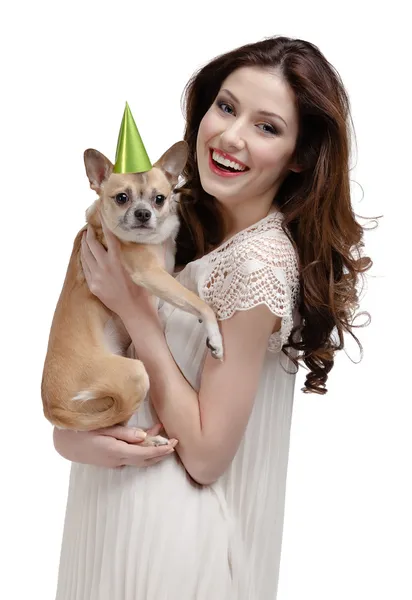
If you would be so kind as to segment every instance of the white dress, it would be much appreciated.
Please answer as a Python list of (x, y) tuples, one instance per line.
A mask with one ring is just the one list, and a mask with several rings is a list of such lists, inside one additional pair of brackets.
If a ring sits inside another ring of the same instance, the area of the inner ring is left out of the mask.
[[(72, 463), (56, 600), (276, 600), (280, 558), (294, 383), (294, 366), (280, 350), (297, 316), (298, 268), (294, 248), (281, 228), (282, 214), (272, 213), (254, 225), (240, 232), (206, 256), (190, 263), (177, 275), (178, 280), (197, 293), (213, 306), (220, 319), (228, 318), (237, 310), (246, 310), (263, 302), (274, 313), (282, 317), (281, 331), (271, 336), (255, 401), (244, 437), (228, 471), (214, 485), (202, 487), (193, 482), (187, 474), (176, 454), (149, 468), (125, 467), (121, 469), (110, 469)], [(169, 347), (178, 366), (195, 389), (199, 388), (200, 375), (206, 352), (204, 329), (195, 317), (165, 304), (160, 310)], [(149, 428), (157, 420), (148, 397), (129, 423)]]

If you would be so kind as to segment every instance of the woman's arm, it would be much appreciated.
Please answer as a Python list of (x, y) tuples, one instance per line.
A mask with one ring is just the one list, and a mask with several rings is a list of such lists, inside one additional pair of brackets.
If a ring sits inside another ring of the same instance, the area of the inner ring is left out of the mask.
[(199, 393), (195, 392), (179, 370), (168, 348), (160, 323), (154, 311), (145, 310), (144, 318), (138, 308), (121, 315), (125, 325), (130, 334), (139, 357), (145, 365), (151, 382), (150, 395), (158, 415), (169, 437), (177, 438), (179, 443), (176, 449), (187, 471), (199, 484), (211, 484), (227, 469), (237, 450), (247, 425), (256, 392), (269, 338), (273, 330), (278, 328), (281, 321), (264, 306), (258, 306), (246, 311), (238, 311), (229, 319), (221, 322), (225, 353), (223, 363), (214, 359), (207, 353), (202, 372)]
[(132, 338), (139, 358), (144, 362), (151, 381), (151, 396), (153, 403), (169, 437), (178, 439), (179, 443), (176, 448), (186, 469), (195, 480), (202, 484), (209, 484), (216, 480), (228, 467), (236, 452), (246, 428), (255, 397), (269, 338), (272, 332), (279, 328), (280, 318), (274, 315), (266, 306), (260, 305), (245, 311), (238, 311), (229, 319), (222, 321), (221, 326), (225, 355), (222, 363), (212, 358), (208, 352), (205, 360), (198, 395), (182, 375), (169, 350), (154, 306), (144, 289), (134, 285), (121, 263), (119, 241), (106, 227), (102, 219), (103, 227), (108, 247), (108, 251), (96, 240), (92, 227), (88, 228), (87, 233), (82, 242), (82, 263), (85, 276), (90, 289), (106, 306), (121, 317)]

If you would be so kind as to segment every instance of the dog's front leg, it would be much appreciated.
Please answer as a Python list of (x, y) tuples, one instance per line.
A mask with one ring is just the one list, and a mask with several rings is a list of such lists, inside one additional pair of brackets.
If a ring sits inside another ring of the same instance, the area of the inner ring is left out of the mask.
[(132, 279), (136, 284), (146, 288), (149, 292), (174, 306), (194, 315), (202, 322), (204, 322), (208, 336), (207, 345), (211, 351), (212, 356), (221, 360), (223, 357), (223, 342), (216, 317), (211, 307), (194, 293), (189, 290), (181, 284), (171, 275), (161, 268), (153, 266), (149, 269), (140, 270), (136, 272), (130, 273)]

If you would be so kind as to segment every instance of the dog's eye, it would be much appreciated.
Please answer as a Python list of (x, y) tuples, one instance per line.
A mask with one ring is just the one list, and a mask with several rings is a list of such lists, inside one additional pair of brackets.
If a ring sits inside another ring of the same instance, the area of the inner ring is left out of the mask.
[(120, 205), (124, 205), (128, 200), (128, 195), (125, 193), (120, 193), (116, 195), (115, 198), (116, 203)]
[(157, 195), (155, 198), (155, 202), (156, 206), (162, 206), (164, 204), (165, 200), (165, 196), (163, 195)]

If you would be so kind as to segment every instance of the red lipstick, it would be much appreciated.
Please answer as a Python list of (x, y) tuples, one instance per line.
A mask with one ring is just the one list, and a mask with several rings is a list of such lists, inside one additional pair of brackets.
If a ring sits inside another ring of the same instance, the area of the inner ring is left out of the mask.
[(220, 168), (218, 164), (213, 161), (212, 155), (215, 150), (214, 148), (210, 148), (209, 155), (209, 166), (212, 172), (222, 177), (236, 177), (244, 174), (248, 170), (249, 170), (247, 166), (234, 157), (228, 154), (216, 149), (216, 150), (222, 157), (234, 162), (246, 168), (244, 171), (228, 171), (223, 168)]

